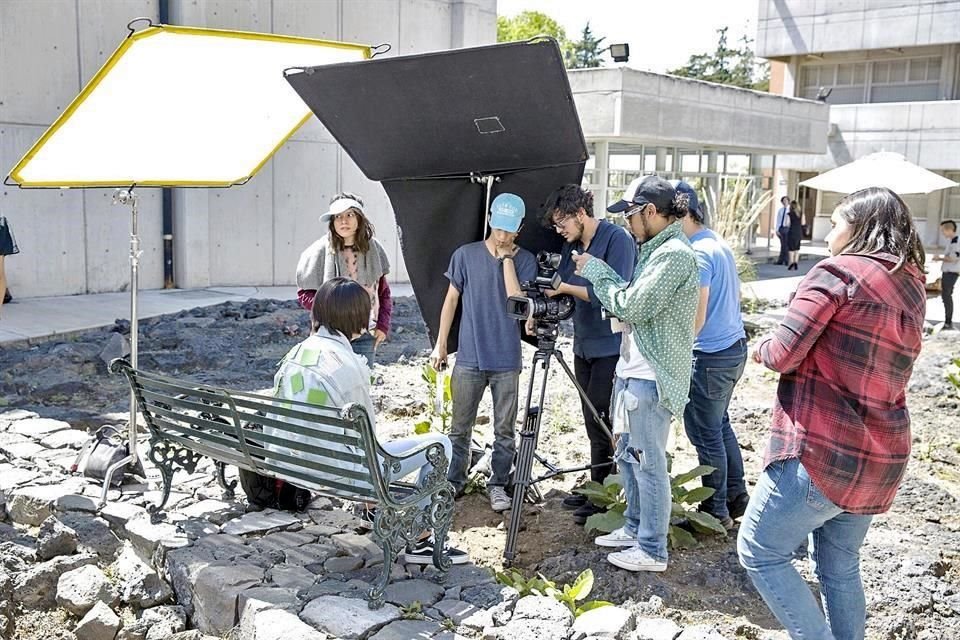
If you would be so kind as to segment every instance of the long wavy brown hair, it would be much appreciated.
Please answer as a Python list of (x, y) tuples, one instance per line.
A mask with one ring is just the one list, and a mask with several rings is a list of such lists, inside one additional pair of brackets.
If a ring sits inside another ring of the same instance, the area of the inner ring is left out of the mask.
[(843, 198), (836, 207), (836, 211), (851, 226), (851, 238), (841, 253), (873, 254), (884, 252), (892, 255), (899, 260), (891, 272), (899, 271), (907, 264), (914, 264), (923, 274), (925, 261), (925, 252), (908, 207), (899, 196), (888, 188), (870, 187), (853, 193)]
[[(360, 254), (365, 254), (370, 250), (375, 231), (373, 224), (368, 220), (362, 210), (350, 208), (355, 214), (358, 224), (353, 247), (354, 251)], [(336, 233), (335, 224), (335, 218), (331, 218), (328, 223), (329, 235), (333, 248), (340, 253), (346, 246), (343, 239)], [(363, 206), (363, 201), (360, 196), (347, 192), (342, 192), (337, 194), (331, 199), (330, 204), (339, 199), (346, 198), (355, 200)]]

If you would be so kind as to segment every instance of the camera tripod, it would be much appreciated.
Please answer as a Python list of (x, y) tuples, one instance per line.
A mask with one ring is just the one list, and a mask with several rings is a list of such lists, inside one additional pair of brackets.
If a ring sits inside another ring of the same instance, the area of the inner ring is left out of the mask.
[[(517, 451), (513, 479), (513, 493), (509, 525), (504, 550), (504, 566), (510, 566), (516, 555), (516, 540), (519, 530), (524, 498), (531, 492), (537, 501), (542, 501), (542, 496), (535, 484), (558, 475), (613, 465), (612, 461), (605, 463), (569, 468), (560, 468), (550, 463), (536, 452), (536, 448), (543, 411), (543, 407), (551, 360), (555, 358), (574, 386), (594, 419), (603, 427), (613, 445), (613, 438), (609, 429), (579, 383), (556, 345), (559, 323), (538, 321), (536, 325), (537, 349), (534, 355), (526, 396), (524, 421), (520, 434), (520, 444)], [(542, 369), (542, 377), (540, 382), (539, 399), (536, 405), (531, 405), (537, 373)], [(533, 478), (532, 471), (534, 459), (547, 468), (547, 473)]]

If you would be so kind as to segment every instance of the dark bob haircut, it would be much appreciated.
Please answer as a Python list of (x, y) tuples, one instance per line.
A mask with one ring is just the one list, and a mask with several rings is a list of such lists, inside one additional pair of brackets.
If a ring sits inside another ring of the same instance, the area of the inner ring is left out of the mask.
[(322, 284), (316, 293), (311, 311), (312, 329), (315, 333), (321, 326), (332, 333), (341, 332), (348, 340), (368, 329), (371, 311), (371, 301), (368, 293), (358, 282), (342, 277), (335, 277)]

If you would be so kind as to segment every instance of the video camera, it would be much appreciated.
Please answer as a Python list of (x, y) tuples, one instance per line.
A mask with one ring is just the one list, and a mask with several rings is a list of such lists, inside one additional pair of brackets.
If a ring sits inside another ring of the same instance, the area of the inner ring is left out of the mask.
[(556, 324), (569, 318), (574, 311), (575, 301), (570, 294), (561, 294), (548, 297), (545, 291), (558, 289), (562, 282), (557, 270), (561, 260), (561, 254), (542, 251), (536, 257), (538, 268), (535, 280), (520, 283), (525, 296), (509, 296), (507, 303), (507, 316), (520, 320), (535, 319), (539, 323)]

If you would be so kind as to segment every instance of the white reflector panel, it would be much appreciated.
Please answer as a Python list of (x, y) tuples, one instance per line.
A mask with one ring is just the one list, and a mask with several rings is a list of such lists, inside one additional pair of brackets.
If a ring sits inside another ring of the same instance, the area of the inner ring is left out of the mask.
[(284, 36), (156, 25), (129, 36), (69, 107), (13, 169), (9, 178), (23, 186), (48, 187), (170, 186), (229, 186), (247, 181), (297, 129), (312, 116), (310, 110), (284, 78), (282, 70), (358, 60), (369, 57), (370, 47)]

